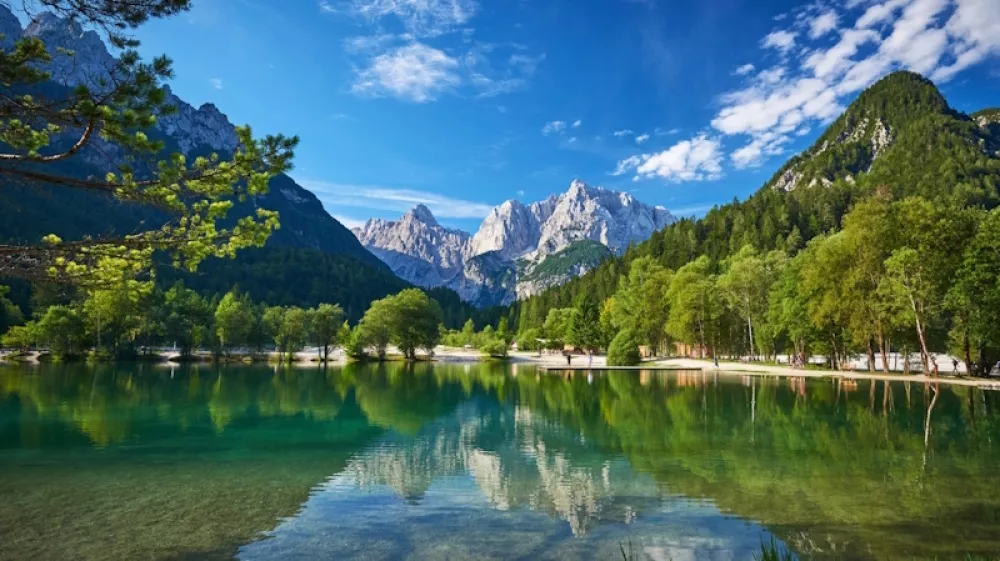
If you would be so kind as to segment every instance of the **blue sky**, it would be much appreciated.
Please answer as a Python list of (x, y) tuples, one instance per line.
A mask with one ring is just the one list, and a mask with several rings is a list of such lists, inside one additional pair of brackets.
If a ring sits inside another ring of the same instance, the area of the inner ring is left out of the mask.
[(319, 196), (330, 213), (350, 225), (371, 217), (395, 218), (419, 201), (428, 205), (443, 224), (474, 230), (490, 207), (512, 197), (530, 202), (566, 189), (573, 178), (630, 192), (646, 203), (662, 205), (681, 215), (700, 215), (712, 206), (750, 195), (792, 154), (808, 146), (864, 87), (893, 69), (910, 68), (933, 78), (956, 109), (968, 112), (1000, 104), (1000, 0), (832, 0), (806, 3), (758, 0), (320, 0), (195, 0), (191, 13), (145, 25), (138, 34), (144, 55), (167, 53), (175, 63), (174, 92), (193, 104), (212, 101), (236, 123), (250, 123), (257, 132), (300, 135), (294, 178)]

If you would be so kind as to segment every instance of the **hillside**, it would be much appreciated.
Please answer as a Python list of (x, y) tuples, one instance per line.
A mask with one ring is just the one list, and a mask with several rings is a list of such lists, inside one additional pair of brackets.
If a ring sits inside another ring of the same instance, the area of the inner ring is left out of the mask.
[(610, 259), (588, 274), (515, 305), (521, 328), (540, 326), (549, 309), (568, 305), (584, 292), (591, 293), (602, 299), (612, 294), (629, 262), (640, 256), (650, 256), (666, 267), (674, 270), (703, 254), (716, 265), (748, 243), (761, 250), (782, 249), (793, 255), (815, 236), (840, 229), (841, 220), (854, 203), (880, 190), (895, 199), (915, 195), (959, 205), (992, 208), (1000, 204), (1000, 159), (997, 109), (984, 110), (967, 116), (952, 109), (931, 81), (913, 72), (895, 72), (865, 90), (810, 148), (790, 159), (750, 198), (715, 207), (699, 220), (684, 219), (660, 231), (619, 258)]
[[(160, 268), (159, 276), (165, 283), (179, 278), (211, 294), (227, 290), (237, 282), (256, 299), (283, 304), (313, 305), (321, 301), (340, 303), (352, 319), (357, 319), (370, 301), (412, 285), (398, 278), (383, 262), (369, 252), (348, 229), (328, 214), (316, 196), (283, 173), (270, 180), (268, 193), (237, 203), (225, 221), (231, 223), (262, 208), (279, 212), (281, 228), (274, 232), (263, 249), (242, 254), (234, 261), (207, 260), (200, 272), (192, 274)], [(122, 202), (104, 194), (34, 183), (22, 184), (5, 180), (0, 186), (0, 243), (38, 244), (47, 234), (55, 234), (66, 241), (119, 236), (161, 226), (171, 218), (157, 209)], [(76, 85), (106, 73), (115, 60), (98, 34), (75, 23), (44, 12), (23, 30), (8, 8), (0, 3), (0, 29), (6, 45), (23, 36), (39, 37), (51, 53), (59, 49), (75, 55), (54, 57), (50, 66), (52, 81), (30, 86), (34, 98), (55, 100), (68, 98)], [(155, 127), (146, 131), (150, 139), (164, 142), (163, 156), (176, 151), (190, 157), (215, 153), (225, 158), (237, 143), (233, 123), (210, 102), (196, 108), (164, 88), (166, 96), (177, 112), (159, 117)], [(119, 149), (97, 138), (71, 158), (51, 165), (49, 169), (71, 177), (102, 177), (122, 160)], [(472, 311), (451, 292), (435, 291), (450, 321), (460, 324)], [(30, 291), (26, 284), (12, 279), (0, 279), (0, 284), (13, 284), (12, 298), (24, 309), (30, 310)], [(72, 136), (55, 137), (51, 149), (69, 148)]]

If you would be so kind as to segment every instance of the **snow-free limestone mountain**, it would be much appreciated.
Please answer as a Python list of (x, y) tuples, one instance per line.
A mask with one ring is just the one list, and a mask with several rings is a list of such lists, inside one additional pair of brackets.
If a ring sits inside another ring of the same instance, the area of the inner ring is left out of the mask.
[(643, 204), (627, 193), (589, 186), (580, 180), (574, 180), (566, 192), (529, 205), (511, 199), (491, 210), (473, 237), (462, 231), (441, 227), (427, 208), (420, 205), (396, 221), (373, 219), (353, 231), (362, 243), (405, 280), (424, 287), (446, 286), (458, 292), (463, 299), (479, 306), (507, 304), (587, 271), (611, 253), (620, 254), (629, 244), (643, 241), (676, 219), (664, 208)]

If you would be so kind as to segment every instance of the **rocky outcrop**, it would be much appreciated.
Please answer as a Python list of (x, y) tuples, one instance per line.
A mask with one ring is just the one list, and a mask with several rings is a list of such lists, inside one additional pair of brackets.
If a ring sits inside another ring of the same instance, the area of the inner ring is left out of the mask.
[(506, 259), (514, 259), (537, 248), (540, 231), (539, 216), (543, 216), (537, 203), (530, 209), (519, 201), (509, 200), (493, 208), (484, 220), (471, 242), (471, 250), (474, 255), (496, 252)]
[[(835, 138), (823, 140), (798, 156), (777, 173), (771, 181), (771, 188), (788, 192), (802, 186), (809, 188), (821, 186), (826, 187), (831, 185), (838, 179), (854, 182), (854, 174), (868, 172), (875, 161), (885, 153), (895, 142), (895, 133), (881, 117), (870, 117), (866, 115), (859, 118), (851, 118)], [(809, 163), (818, 156), (829, 150), (849, 144), (861, 145), (866, 148), (853, 166), (853, 174), (829, 174), (837, 177), (828, 177), (826, 172), (810, 169)]]
[(474, 236), (441, 227), (426, 207), (419, 206), (398, 221), (372, 220), (354, 231), (363, 244), (384, 261), (402, 278), (423, 287), (445, 286), (454, 290), (466, 301), (481, 306), (508, 304), (518, 297), (525, 297), (581, 274), (593, 266), (594, 251), (586, 252), (585, 260), (578, 263), (565, 262), (571, 256), (561, 255), (559, 267), (540, 267), (546, 259), (579, 242), (591, 242), (602, 245), (612, 252), (621, 253), (631, 243), (641, 242), (676, 219), (666, 209), (643, 204), (629, 194), (590, 186), (579, 180), (574, 180), (566, 192), (529, 205), (513, 200), (507, 201), (491, 210)]
[(420, 204), (396, 221), (370, 219), (362, 226), (352, 230), (364, 246), (385, 262), (398, 276), (418, 286), (429, 287), (446, 286), (462, 273), (465, 261), (469, 253), (470, 234), (462, 231), (445, 228), (440, 225), (426, 206)]

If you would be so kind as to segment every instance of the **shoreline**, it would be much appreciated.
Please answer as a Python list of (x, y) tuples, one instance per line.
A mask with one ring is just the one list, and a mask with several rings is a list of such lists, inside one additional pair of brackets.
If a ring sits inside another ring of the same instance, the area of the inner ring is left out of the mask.
[(655, 360), (638, 366), (624, 367), (595, 366), (591, 367), (575, 365), (565, 366), (538, 366), (544, 371), (630, 370), (670, 371), (693, 370), (731, 375), (774, 376), (788, 378), (806, 377), (813, 378), (840, 378), (856, 380), (867, 380), (901, 382), (912, 382), (928, 384), (937, 383), (973, 387), (992, 390), (1000, 390), (1000, 379), (967, 378), (942, 375), (937, 377), (920, 374), (911, 375), (875, 373), (852, 371), (816, 370), (796, 370), (786, 367), (757, 364), (749, 364), (734, 362), (720, 362), (718, 369), (711, 363), (695, 359), (681, 358)]
[[(926, 383), (938, 383), (995, 390), (1000, 390), (1000, 379), (989, 379), (957, 377), (951, 375), (929, 376), (922, 374), (907, 375), (864, 371), (798, 370), (785, 366), (732, 362), (720, 362), (717, 369), (712, 362), (687, 358), (656, 359), (637, 366), (608, 366), (604, 355), (594, 355), (592, 363), (587, 365), (587, 355), (573, 355), (574, 363), (566, 365), (564, 355), (552, 353), (539, 355), (535, 352), (513, 352), (508, 358), (497, 361), (513, 364), (533, 365), (540, 370), (546, 372), (631, 370), (664, 371), (699, 371), (735, 375), (770, 376), (789, 378), (807, 377), (812, 378), (842, 378), (846, 379)], [(491, 359), (474, 350), (469, 350), (439, 347), (432, 358), (422, 355), (417, 361), (422, 363), (459, 364), (490, 363)], [(274, 360), (256, 361), (252, 364), (288, 365), (298, 367), (322, 367), (324, 363), (317, 361), (315, 351), (298, 352), (294, 362), (279, 363)], [(172, 361), (170, 354), (160, 354), (159, 359), (139, 361), (158, 366), (246, 364), (241, 361), (217, 362), (202, 360), (187, 362)], [(0, 354), (0, 364), (44, 364), (48, 361), (38, 361), (36, 356), (11, 360)], [(342, 366), (349, 363), (341, 353), (332, 354), (327, 365)], [(393, 355), (388, 362), (397, 362), (400, 357)]]

